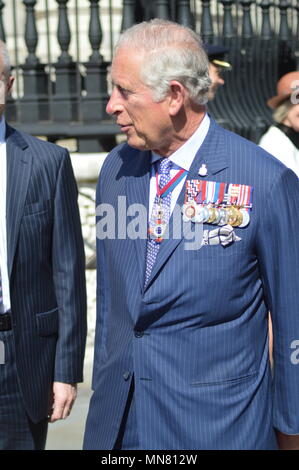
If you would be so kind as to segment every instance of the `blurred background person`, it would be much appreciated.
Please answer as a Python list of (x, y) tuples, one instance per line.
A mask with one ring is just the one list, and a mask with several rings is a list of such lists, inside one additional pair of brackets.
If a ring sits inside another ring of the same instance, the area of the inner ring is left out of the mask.
[(229, 50), (227, 47), (220, 45), (205, 44), (205, 49), (208, 56), (209, 62), (209, 74), (212, 81), (209, 91), (208, 96), (208, 102), (214, 99), (217, 90), (219, 86), (223, 86), (225, 83), (223, 76), (223, 72), (231, 70), (231, 64), (224, 59)]
[(268, 106), (273, 109), (273, 119), (275, 122), (262, 137), (259, 143), (260, 146), (273, 155), (299, 176), (299, 101), (296, 97), (296, 90), (299, 86), (299, 71), (296, 71), (288, 73), (281, 77), (277, 84), (277, 95), (271, 98), (267, 102)]

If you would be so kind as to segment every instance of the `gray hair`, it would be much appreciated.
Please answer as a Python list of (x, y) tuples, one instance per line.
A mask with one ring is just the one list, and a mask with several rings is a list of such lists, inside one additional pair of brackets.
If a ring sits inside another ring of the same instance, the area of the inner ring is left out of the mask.
[(207, 56), (203, 48), (201, 38), (189, 28), (170, 21), (155, 19), (150, 21), (137, 24), (127, 30), (121, 35), (115, 48), (115, 53), (122, 48), (130, 48), (135, 49), (140, 53), (144, 53), (144, 62), (142, 66), (141, 77), (145, 85), (149, 86), (152, 90), (154, 100), (158, 102), (164, 99), (169, 91), (169, 85), (170, 81), (175, 80), (181, 83), (188, 91), (190, 99), (195, 103), (200, 105), (205, 104), (208, 100), (208, 93), (211, 82), (209, 75), (209, 64)]
[(0, 57), (2, 58), (3, 64), (3, 72), (5, 80), (8, 80), (11, 74), (11, 67), (10, 60), (6, 44), (1, 40), (0, 41)]
[(288, 114), (290, 110), (294, 105), (292, 103), (288, 98), (279, 105), (273, 112), (273, 117), (274, 121), (278, 123), (282, 123), (284, 121)]

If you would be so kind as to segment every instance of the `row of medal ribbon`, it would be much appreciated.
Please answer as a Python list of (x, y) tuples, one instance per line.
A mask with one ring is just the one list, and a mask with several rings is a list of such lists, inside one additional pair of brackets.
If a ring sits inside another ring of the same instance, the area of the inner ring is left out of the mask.
[(219, 182), (200, 180), (186, 180), (186, 190), (185, 203), (182, 209), (183, 217), (184, 221), (191, 221), (197, 223), (208, 223), (221, 226), (227, 224), (237, 227), (243, 227), (247, 226), (250, 220), (249, 209), (252, 209), (252, 199), (253, 187), (248, 185)]

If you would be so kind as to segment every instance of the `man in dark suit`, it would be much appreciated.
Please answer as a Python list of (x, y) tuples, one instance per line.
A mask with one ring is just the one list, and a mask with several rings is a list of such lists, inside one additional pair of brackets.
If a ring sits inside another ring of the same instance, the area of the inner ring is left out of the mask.
[[(208, 61), (198, 36), (187, 28), (160, 20), (138, 24), (124, 32), (117, 45), (111, 71), (113, 90), (107, 109), (127, 136), (127, 141), (114, 149), (104, 162), (97, 189), (97, 233), (98, 303), (92, 397), (87, 420), (84, 447), (89, 449), (275, 449), (279, 446), (296, 448), (299, 439), (298, 290), (299, 268), (299, 184), (295, 174), (254, 144), (218, 126), (206, 113), (205, 105), (209, 88)], [(268, 345), (268, 310), (272, 313), (274, 336), (274, 378), (270, 371)]]
[(5, 45), (0, 43), (1, 102), (0, 107), (0, 321), (0, 449), (43, 449), (45, 445), (48, 419), (52, 422), (68, 417), (76, 395), (76, 383), (82, 381), (82, 373), (86, 334), (86, 304), (84, 254), (77, 200), (77, 190), (68, 152), (64, 149), (17, 131), (6, 124), (3, 115), (6, 97), (11, 91), (13, 80), (10, 74), (9, 61)]

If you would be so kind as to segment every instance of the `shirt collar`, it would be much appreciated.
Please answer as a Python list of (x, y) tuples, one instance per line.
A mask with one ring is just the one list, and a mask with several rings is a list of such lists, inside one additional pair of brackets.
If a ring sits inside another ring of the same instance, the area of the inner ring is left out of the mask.
[[(183, 168), (185, 170), (189, 171), (191, 165), (198, 150), (202, 144), (207, 134), (209, 127), (210, 123), (210, 119), (207, 113), (197, 129), (187, 141), (178, 149), (168, 157), (174, 163), (173, 167)], [(151, 151), (151, 163), (155, 163), (157, 161), (161, 159), (161, 156)]]
[(6, 130), (6, 126), (4, 117), (3, 115), (0, 121), (0, 143), (4, 143), (5, 141)]

